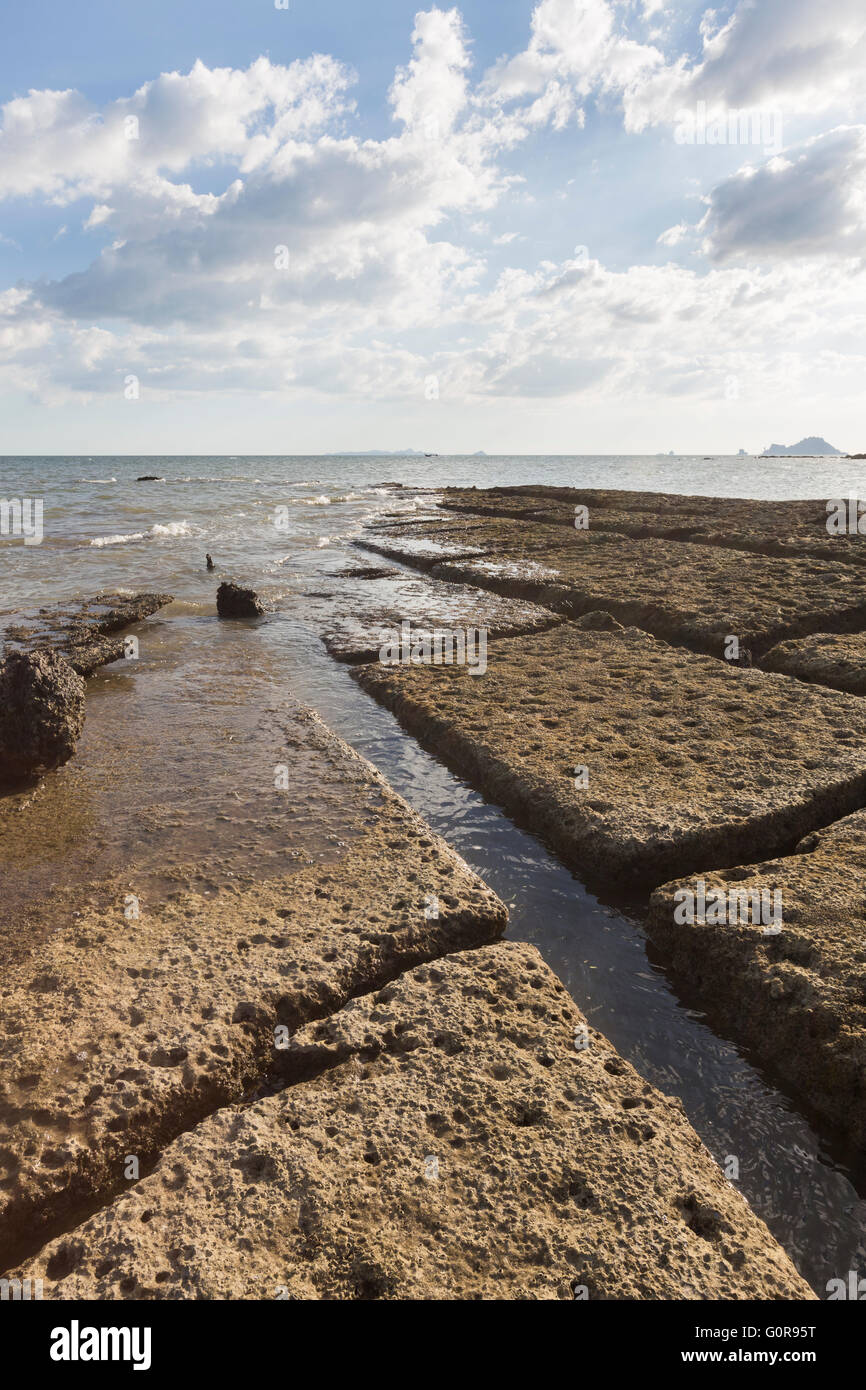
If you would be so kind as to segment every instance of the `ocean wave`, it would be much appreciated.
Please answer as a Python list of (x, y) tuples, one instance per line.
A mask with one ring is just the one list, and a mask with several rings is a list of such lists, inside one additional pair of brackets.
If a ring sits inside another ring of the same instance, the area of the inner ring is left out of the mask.
[(145, 532), (139, 532), (135, 533), (119, 534), (94, 538), (89, 541), (90, 547), (95, 547), (99, 548), (141, 540), (145, 538)]
[(117, 545), (149, 539), (154, 539), (187, 537), (193, 535), (193, 529), (188, 521), (182, 521), (163, 524), (155, 524), (146, 532), (140, 532), (110, 535), (91, 539), (89, 543), (90, 547), (102, 548), (108, 546)]
[(81, 484), (100, 484), (117, 483), (117, 477), (111, 477), (109, 478), (80, 478), (75, 480), (76, 483)]

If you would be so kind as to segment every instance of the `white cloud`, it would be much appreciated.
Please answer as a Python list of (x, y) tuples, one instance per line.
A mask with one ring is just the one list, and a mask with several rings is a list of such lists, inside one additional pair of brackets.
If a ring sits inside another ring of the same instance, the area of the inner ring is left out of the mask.
[(168, 73), (145, 85), (132, 95), (98, 110), (77, 91), (35, 91), (4, 104), (0, 129), (0, 189), (4, 197), (42, 194), (61, 204), (86, 195), (104, 200), (112, 187), (131, 185), (157, 196), (165, 190), (164, 172), (180, 173), (199, 163), (233, 158), (244, 172), (260, 165), (287, 140), (312, 136), (346, 108), (346, 91), (352, 79), (347, 69), (330, 57), (317, 56), (282, 68), (261, 57), (246, 70), (210, 69), (198, 61), (188, 74)]
[[(866, 68), (866, 4), (855, 0), (740, 0), (724, 22), (716, 10), (706, 9), (700, 28), (700, 50), (696, 58), (685, 52), (667, 52), (628, 35), (631, 11), (622, 0), (540, 0), (533, 14), (531, 40), (523, 53), (499, 61), (488, 75), (488, 86), (502, 100), (542, 90), (554, 80), (571, 87), (582, 100), (614, 98), (621, 102), (626, 129), (639, 132), (653, 125), (675, 123), (681, 112), (706, 102), (711, 117), (726, 111), (780, 106), (785, 116), (843, 107), (860, 108), (864, 105), (863, 73)], [(643, 21), (662, 8), (651, 0), (643, 6)]]
[(758, 166), (748, 165), (713, 189), (707, 200), (709, 208), (699, 228), (704, 234), (704, 250), (714, 261), (787, 259), (818, 255), (839, 258), (860, 257), (866, 250), (866, 126), (837, 128)]
[[(537, 262), (531, 237), (510, 231), (503, 199), (520, 194), (532, 209), (507, 156), (542, 127), (576, 127), (590, 98), (621, 103), (631, 128), (666, 118), (685, 92), (726, 93), (724, 67), (756, 22), (741, 6), (730, 22), (707, 21), (698, 65), (637, 42), (623, 28), (625, 9), (597, 0), (540, 0), (527, 49), (471, 84), (469, 39), (457, 10), (433, 10), (416, 16), (411, 59), (397, 71), (390, 93), (393, 126), (385, 138), (365, 140), (354, 122), (348, 69), (326, 56), (279, 67), (262, 58), (244, 70), (193, 68), (189, 74), (166, 74), (99, 112), (77, 93), (34, 92), (5, 106), (0, 141), (0, 187), (8, 195), (65, 205), (84, 201), (83, 224), (104, 249), (79, 271), (0, 293), (0, 379), (50, 402), (118, 395), (128, 372), (140, 376), (143, 394), (273, 393), (286, 399), (339, 396), (370, 400), (421, 400), (426, 376), (440, 377), (442, 399), (463, 402), (677, 400), (721, 401), (731, 376), (753, 395), (838, 394), (861, 369), (866, 313), (862, 277), (851, 273), (864, 241), (864, 127), (843, 127), (726, 179), (711, 191), (698, 229), (681, 222), (647, 236), (672, 249), (698, 231), (710, 263), (609, 269), (585, 255)], [(765, 0), (782, 27), (765, 42), (738, 99), (791, 81), (800, 0), (791, 0), (791, 20)], [(481, 241), (528, 262), (509, 266), (491, 283)], [(847, 36), (856, 44), (857, 17), (849, 7)], [(826, 0), (830, 13), (845, 20), (842, 0)]]
[(672, 247), (678, 244), (685, 239), (690, 230), (687, 224), (681, 223), (667, 229), (658, 236), (657, 240), (657, 244)]

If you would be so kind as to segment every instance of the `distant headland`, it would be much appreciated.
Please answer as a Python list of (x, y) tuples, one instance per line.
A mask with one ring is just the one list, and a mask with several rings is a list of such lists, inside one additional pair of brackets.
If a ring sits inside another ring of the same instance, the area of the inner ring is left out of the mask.
[(777, 444), (772, 444), (763, 451), (761, 457), (796, 456), (817, 456), (822, 455), (841, 456), (843, 452), (830, 444), (824, 438), (812, 436), (802, 439), (798, 443), (788, 446)]

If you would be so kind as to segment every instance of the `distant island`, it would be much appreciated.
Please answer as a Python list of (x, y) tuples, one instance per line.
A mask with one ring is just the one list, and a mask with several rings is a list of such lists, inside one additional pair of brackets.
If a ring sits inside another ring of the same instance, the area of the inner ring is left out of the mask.
[[(423, 457), (432, 458), (439, 457), (438, 453), (419, 451), (414, 449), (396, 450), (386, 450), (375, 449), (363, 451), (346, 451), (334, 456), (339, 457)], [(486, 451), (478, 450), (471, 457), (487, 457)]]
[(836, 448), (820, 437), (811, 437), (805, 438), (790, 446), (774, 444), (765, 449), (761, 457), (794, 456), (811, 456), (826, 455), (841, 456), (843, 451)]

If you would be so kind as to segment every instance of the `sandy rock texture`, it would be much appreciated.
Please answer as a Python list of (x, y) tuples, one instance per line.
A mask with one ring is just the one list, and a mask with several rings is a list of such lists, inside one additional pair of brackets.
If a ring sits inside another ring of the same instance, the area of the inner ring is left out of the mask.
[(375, 770), (310, 714), (300, 711), (286, 732), (285, 758), (313, 770), (317, 792), (297, 833), (305, 849), (313, 819), (329, 853), (318, 863), (303, 852), (293, 874), (209, 895), (183, 891), (152, 911), (116, 884), (116, 905), (61, 917), (38, 953), (4, 969), (0, 1013), (0, 1269), (16, 1254), (124, 1186), (124, 1157), (138, 1156), (143, 1172), (165, 1143), (218, 1106), (236, 1102), (274, 1066), (274, 1027), (298, 1028), (426, 959), (495, 939), (503, 931), (507, 913), (497, 898), (388, 786)]
[(746, 924), (729, 911), (727, 921), (675, 922), (678, 889), (696, 890), (696, 878), (667, 883), (652, 895), (648, 929), (696, 998), (703, 998), (713, 1018), (737, 1040), (747, 1044), (797, 1091), (806, 1105), (835, 1124), (861, 1156), (866, 1136), (866, 812), (859, 811), (804, 838), (791, 856), (703, 875), (706, 895), (715, 889), (756, 894), (781, 890), (782, 933), (768, 937), (755, 921), (757, 903), (753, 897)]
[(504, 943), (425, 964), (294, 1036), (285, 1057), (295, 1082), (276, 1095), (221, 1110), (165, 1148), (154, 1170), (122, 1197), (40, 1251), (17, 1273), (44, 1279), (46, 1297), (57, 1299), (584, 1299), (810, 1299), (815, 1296), (733, 1186), (728, 1183), (686, 1120), (680, 1106), (645, 1083), (587, 1023), (532, 946)]
[(71, 758), (83, 728), (85, 713), (84, 682), (63, 657), (49, 649), (31, 652), (11, 651), (0, 664), (0, 785), (12, 784), (60, 766)]
[(797, 640), (781, 643), (774, 647), (762, 658), (761, 665), (763, 669), (787, 674), (801, 679), (858, 695), (866, 695), (866, 633), (839, 634), (821, 633)]
[(529, 485), (514, 488), (474, 489), (446, 489), (442, 496), (443, 508), (484, 516), (502, 516), (562, 527), (573, 527), (575, 505), (588, 506), (590, 529), (601, 532), (614, 532), (635, 537), (683, 540), (779, 557), (812, 556), (819, 559), (857, 565), (866, 565), (866, 536), (857, 530), (851, 535), (847, 513), (841, 534), (829, 534), (827, 525), (844, 499), (808, 500), (766, 500), (673, 495), (619, 490), (564, 488)]
[[(594, 879), (656, 884), (693, 869), (730, 866), (757, 855), (787, 850), (802, 834), (860, 806), (866, 793), (866, 710), (858, 699), (759, 671), (744, 670), (666, 644), (600, 614), (543, 633), (493, 642), (484, 677), (471, 676), (465, 668), (364, 665), (353, 673), (366, 690), (395, 713), (406, 728), (512, 814), (546, 837), (564, 860)], [(586, 768), (586, 786), (575, 785), (578, 767)]]
[(5, 651), (31, 651), (47, 649), (61, 654), (79, 675), (88, 676), (99, 667), (124, 657), (124, 642), (114, 634), (147, 618), (172, 601), (171, 595), (156, 593), (105, 593), (88, 600), (40, 608), (37, 613), (19, 618), (3, 632)]
[(431, 568), (439, 560), (507, 554), (510, 558), (519, 559), (538, 551), (552, 551), (576, 546), (583, 547), (619, 541), (621, 537), (609, 532), (583, 530), (543, 524), (529, 524), (524, 520), (498, 516), (476, 517), (442, 509), (435, 516), (403, 517), (391, 520), (380, 519), (353, 543), (361, 549), (377, 551), (383, 546), (393, 553), (391, 557), (416, 568)]
[(602, 607), (623, 623), (633, 624), (667, 640), (722, 658), (729, 635), (737, 636), (740, 645), (758, 655), (781, 640), (817, 630), (843, 630), (866, 626), (866, 575), (853, 566), (824, 563), (810, 558), (785, 560), (678, 541), (624, 538), (603, 544), (565, 546), (553, 551), (537, 550), (527, 557), (512, 556), (506, 549), (480, 557), (440, 563), (433, 568), (434, 576), (490, 588), (506, 595), (544, 604), (573, 617)]

